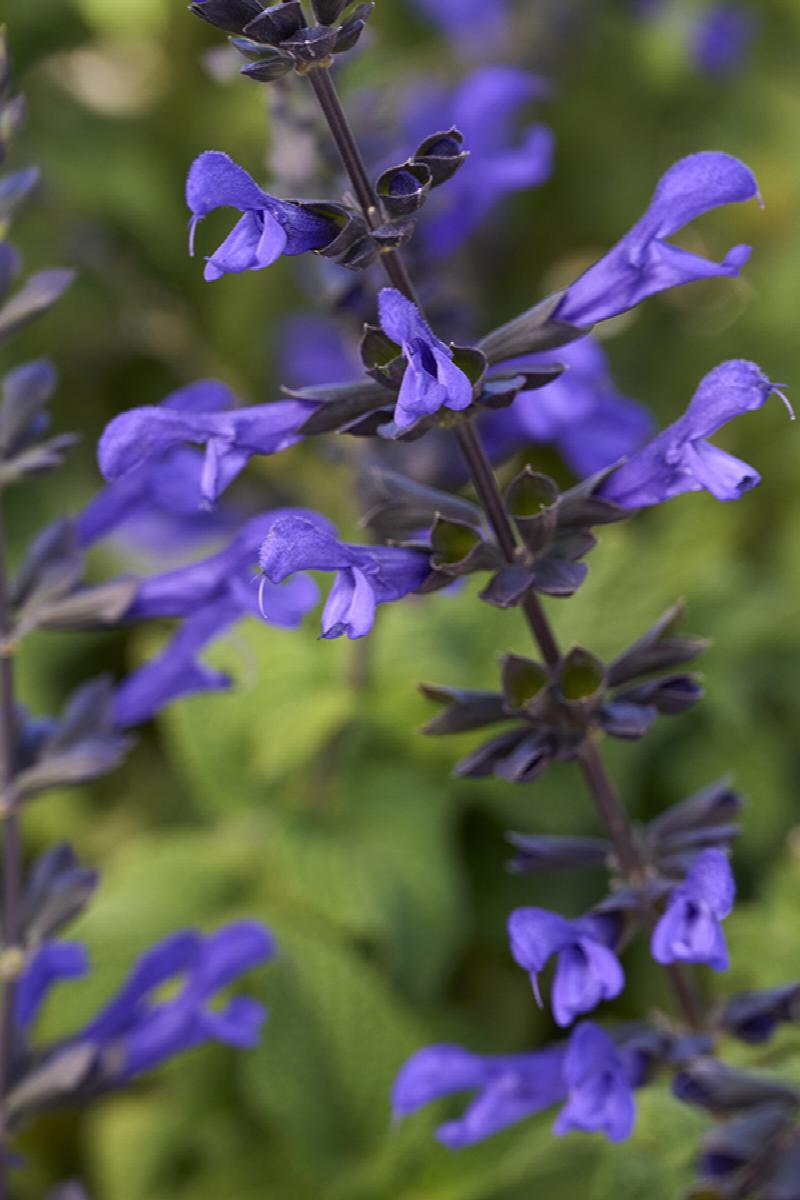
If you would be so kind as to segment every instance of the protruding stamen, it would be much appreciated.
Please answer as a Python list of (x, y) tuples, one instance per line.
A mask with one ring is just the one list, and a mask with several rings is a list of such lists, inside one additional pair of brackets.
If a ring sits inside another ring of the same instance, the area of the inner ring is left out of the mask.
[(267, 581), (266, 576), (262, 575), (260, 580), (258, 594), (258, 605), (260, 614), (265, 621), (269, 620), (268, 614), (266, 613), (264, 605), (264, 594)]
[(772, 392), (779, 396), (786, 408), (792, 421), (796, 419), (796, 415), (790, 401), (784, 391), (782, 390), (786, 385), (782, 384), (778, 385), (772, 384)]

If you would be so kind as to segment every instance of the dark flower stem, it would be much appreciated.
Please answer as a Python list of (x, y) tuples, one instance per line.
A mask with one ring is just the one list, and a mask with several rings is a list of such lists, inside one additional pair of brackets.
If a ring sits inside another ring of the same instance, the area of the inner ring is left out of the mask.
[[(13, 1054), (14, 1030), (13, 1026), (14, 982), (13, 978), (14, 954), (18, 936), (20, 885), (21, 881), (21, 850), (18, 814), (12, 810), (5, 816), (2, 849), (2, 902), (3, 978), (2, 1013), (0, 1017), (0, 1200), (5, 1200), (8, 1195), (4, 1098), (8, 1090)], [(0, 796), (5, 800), (11, 794), (15, 770), (16, 745), (13, 652), (8, 648), (7, 639), (10, 632), (10, 607), (8, 587), (6, 540), (3, 511), (0, 504)]]
[[(580, 767), (598, 813), (612, 840), (619, 866), (630, 883), (636, 884), (645, 881), (647, 865), (634, 839), (622, 802), (595, 743), (587, 739), (579, 754)], [(374, 228), (382, 222), (377, 200), (362, 157), (328, 68), (318, 67), (310, 69), (308, 76), (359, 204), (369, 225)], [(509, 564), (517, 561), (519, 546), (494, 473), (479, 434), (472, 423), (464, 422), (455, 427), (455, 434), (475, 488), (501, 551)], [(551, 625), (537, 596), (530, 591), (523, 604), (525, 616), (545, 663), (553, 668), (561, 660), (561, 653)], [(689, 1025), (695, 1028), (702, 1026), (702, 1005), (690, 978), (678, 963), (667, 968), (681, 1013)], [(390, 282), (422, 311), (414, 286), (400, 252), (395, 249), (381, 253), (381, 262)], [(653, 914), (645, 913), (651, 924)]]

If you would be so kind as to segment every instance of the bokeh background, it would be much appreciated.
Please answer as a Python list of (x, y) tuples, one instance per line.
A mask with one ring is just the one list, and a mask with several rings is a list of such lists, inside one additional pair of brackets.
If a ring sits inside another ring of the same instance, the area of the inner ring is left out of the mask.
[[(655, 1088), (642, 1097), (636, 1137), (621, 1149), (588, 1137), (552, 1139), (547, 1115), (454, 1156), (430, 1135), (448, 1105), (391, 1128), (388, 1101), (392, 1078), (409, 1053), (433, 1040), (460, 1041), (484, 1053), (531, 1049), (554, 1033), (506, 949), (505, 918), (512, 907), (533, 902), (576, 914), (603, 894), (600, 875), (536, 879), (507, 873), (507, 830), (595, 831), (595, 817), (575, 771), (563, 765), (533, 787), (453, 781), (449, 768), (471, 739), (425, 740), (417, 731), (427, 714), (417, 681), (491, 687), (498, 653), (528, 649), (519, 618), (478, 605), (472, 589), (384, 609), (367, 646), (317, 641), (315, 619), (293, 634), (246, 622), (211, 654), (237, 677), (235, 691), (179, 702), (143, 733), (127, 763), (104, 783), (37, 801), (25, 820), (30, 853), (65, 835), (104, 875), (97, 901), (74, 932), (91, 947), (92, 978), (57, 989), (44, 1016), (45, 1032), (69, 1031), (109, 994), (136, 953), (174, 928), (252, 914), (274, 927), (283, 955), (251, 982), (272, 1013), (260, 1049), (248, 1054), (205, 1048), (92, 1111), (48, 1119), (27, 1138), (20, 1196), (39, 1197), (49, 1181), (80, 1174), (97, 1200), (521, 1200), (530, 1196), (671, 1200), (690, 1179), (692, 1143), (704, 1122)], [(16, 236), (28, 266), (75, 264), (80, 278), (62, 305), (15, 344), (15, 355), (50, 353), (61, 374), (55, 425), (84, 435), (65, 472), (17, 497), (11, 518), (18, 543), (55, 514), (80, 508), (98, 485), (93, 445), (109, 417), (205, 375), (222, 377), (249, 403), (277, 396), (284, 317), (313, 309), (308, 280), (286, 259), (271, 270), (204, 286), (198, 261), (187, 257), (183, 183), (189, 162), (203, 148), (225, 149), (252, 169), (276, 161), (264, 91), (228, 72), (218, 37), (171, 0), (4, 0), (2, 14), (31, 116), (19, 158), (41, 163), (45, 182)], [(687, 53), (687, 32), (705, 8), (698, 2), (649, 5), (519, 0), (510, 45), (492, 55), (552, 77), (555, 92), (537, 111), (556, 133), (555, 173), (543, 187), (514, 197), (483, 227), (474, 245), (436, 268), (469, 302), (480, 327), (498, 323), (564, 281), (633, 223), (668, 163), (699, 148), (726, 149), (754, 168), (766, 203), (720, 211), (695, 224), (684, 242), (719, 258), (735, 240), (755, 246), (741, 281), (716, 281), (661, 296), (603, 332), (617, 383), (665, 423), (682, 411), (701, 375), (725, 357), (752, 357), (791, 390), (799, 375), (800, 174), (798, 167), (800, 10), (794, 0), (751, 0), (756, 35), (739, 65), (723, 77), (707, 77)], [(720, 443), (759, 467), (764, 485), (735, 506), (689, 496), (604, 534), (579, 597), (549, 606), (561, 637), (607, 654), (627, 643), (679, 595), (688, 598), (690, 630), (715, 639), (704, 664), (708, 701), (693, 713), (661, 723), (642, 745), (608, 748), (609, 761), (637, 820), (730, 771), (747, 796), (746, 833), (734, 856), (741, 900), (729, 926), (734, 965), (717, 992), (786, 980), (798, 972), (800, 717), (800, 435), (777, 400), (724, 432)], [(367, 40), (342, 73), (342, 88), (364, 111), (363, 88), (390, 113), (399, 96), (430, 78), (457, 81), (471, 66), (409, 0), (380, 0)], [(77, 681), (105, 669), (121, 674), (157, 647), (169, 630), (156, 626), (119, 636), (38, 635), (22, 660), (24, 699), (35, 712), (54, 711)], [(358, 512), (348, 484), (350, 450), (312, 445), (255, 466), (247, 484), (263, 507), (292, 500), (319, 508), (353, 532)], [(631, 950), (615, 1015), (634, 1016), (669, 1001), (645, 950)], [(771, 1064), (800, 1080), (800, 1036), (790, 1032), (771, 1048)], [(118, 548), (95, 563), (98, 574), (137, 565)], [(560, 470), (550, 451), (533, 451), (529, 460)]]

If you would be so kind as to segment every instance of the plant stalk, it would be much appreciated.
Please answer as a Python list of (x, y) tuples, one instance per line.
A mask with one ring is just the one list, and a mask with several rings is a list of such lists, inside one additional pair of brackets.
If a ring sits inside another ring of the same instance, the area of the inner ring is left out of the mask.
[[(599, 815), (611, 838), (620, 869), (632, 884), (642, 883), (646, 875), (647, 865), (634, 839), (622, 802), (595, 743), (588, 738), (579, 751), (578, 760), (585, 781)], [(382, 223), (379, 206), (362, 157), (328, 67), (310, 69), (308, 76), (361, 209), (371, 229)], [(454, 431), (474, 486), (503, 556), (509, 564), (517, 561), (519, 545), (504, 503), (493, 468), (474, 424), (466, 421), (455, 427)], [(536, 593), (529, 592), (523, 604), (524, 615), (545, 663), (552, 668), (561, 660), (561, 652), (553, 630)], [(700, 1028), (704, 1022), (702, 1004), (691, 978), (678, 963), (666, 967), (678, 1005), (686, 1022), (693, 1028)], [(401, 254), (397, 249), (384, 250), (380, 257), (385, 272), (391, 283), (422, 311), (413, 283)], [(645, 915), (652, 924), (654, 914), (649, 910)]]
[[(7, 1200), (8, 1192), (4, 1098), (8, 1091), (13, 1063), (14, 1037), (14, 1020), (13, 1016), (15, 985), (12, 966), (18, 939), (22, 857), (18, 814), (12, 810), (4, 821), (2, 845), (2, 920), (3, 960), (8, 966), (2, 980), (2, 1011), (0, 1015), (0, 1200)], [(16, 730), (13, 651), (0, 651), (0, 795), (10, 795), (15, 773), (16, 745)], [(5, 642), (12, 628), (8, 582), (6, 537), (3, 509), (0, 503), (0, 643)]]

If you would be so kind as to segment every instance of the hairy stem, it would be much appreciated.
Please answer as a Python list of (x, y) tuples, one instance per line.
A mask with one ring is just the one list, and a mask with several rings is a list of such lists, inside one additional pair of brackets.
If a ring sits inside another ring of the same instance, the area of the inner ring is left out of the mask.
[[(612, 841), (619, 866), (630, 883), (640, 883), (646, 875), (647, 865), (634, 839), (622, 802), (595, 743), (588, 738), (578, 754), (581, 771), (598, 813)], [(327, 66), (309, 70), (308, 75), (358, 202), (370, 226), (375, 229), (381, 222), (379, 205), (358, 146)], [(514, 563), (518, 557), (519, 545), (494, 473), (479, 434), (472, 423), (465, 422), (455, 427), (455, 434), (474, 486), (499, 547), (507, 562)], [(552, 627), (536, 594), (530, 591), (522, 605), (525, 617), (545, 663), (552, 667), (560, 661), (561, 652)], [(672, 964), (667, 970), (680, 1011), (689, 1025), (697, 1029), (703, 1022), (702, 1004), (690, 977), (680, 964)], [(395, 249), (381, 253), (382, 265), (391, 284), (422, 309), (401, 253)], [(649, 909), (644, 915), (652, 925), (653, 914)]]
[[(21, 883), (21, 847), (18, 815), (13, 811), (5, 817), (2, 850), (2, 916), (3, 958), (8, 967), (3, 979), (2, 1010), (0, 1017), (0, 1200), (6, 1200), (8, 1193), (6, 1156), (4, 1152), (5, 1130), (4, 1098), (9, 1086), (13, 1057), (14, 1035), (13, 1008), (14, 1002), (13, 955), (7, 954), (16, 947), (18, 938), (19, 906)], [(15, 772), (16, 740), (14, 690), (14, 669), (11, 651), (0, 648), (0, 795), (10, 795)], [(10, 632), (10, 606), (8, 588), (6, 542), (3, 512), (0, 504), (0, 644)]]

